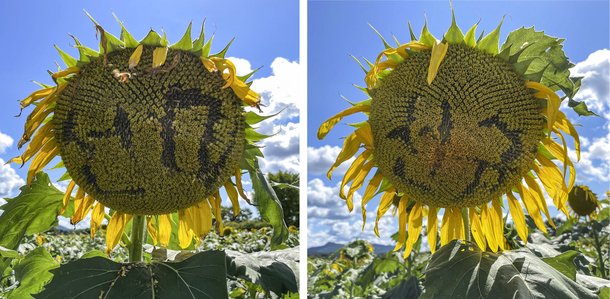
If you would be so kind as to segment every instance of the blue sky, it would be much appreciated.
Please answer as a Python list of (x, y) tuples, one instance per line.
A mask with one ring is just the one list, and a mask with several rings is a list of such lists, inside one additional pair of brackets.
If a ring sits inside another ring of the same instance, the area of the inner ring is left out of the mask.
[[(286, 80), (294, 80), (299, 68), (299, 24), (298, 1), (271, 0), (207, 1), (196, 0), (184, 1), (40, 1), (0, 1), (0, 35), (3, 45), (0, 49), (0, 57), (5, 57), (0, 79), (4, 87), (0, 92), (0, 158), (4, 161), (19, 154), (16, 144), (22, 133), (25, 115), (18, 119), (13, 116), (19, 113), (18, 102), (38, 88), (31, 80), (52, 83), (46, 70), (56, 70), (55, 62), (62, 62), (53, 46), (55, 44), (76, 57), (77, 51), (71, 47), (75, 44), (68, 34), (73, 34), (84, 44), (96, 49), (99, 42), (96, 38), (95, 28), (82, 10), (88, 11), (108, 31), (118, 36), (121, 29), (111, 13), (116, 14), (136, 39), (142, 39), (151, 28), (159, 32), (165, 31), (171, 44), (181, 38), (189, 23), (193, 21), (193, 36), (198, 36), (202, 21), (206, 18), (206, 37), (215, 34), (212, 52), (220, 51), (232, 37), (236, 38), (227, 55), (233, 57), (239, 73), (244, 74), (258, 67), (263, 67), (254, 77), (253, 89), (261, 93), (265, 105), (264, 112), (273, 113), (288, 105), (284, 114), (262, 124), (261, 130), (268, 133), (273, 132), (280, 134), (264, 143), (264, 152), (272, 163), (262, 163), (265, 171), (274, 171), (280, 169), (295, 170), (298, 165), (298, 134), (294, 134), (298, 126), (298, 114), (297, 103), (304, 101), (298, 98), (299, 92), (294, 84), (285, 84)], [(0, 170), (0, 198), (15, 195), (20, 178), (25, 178), (28, 166), (13, 171), (4, 165)], [(59, 178), (60, 172), (51, 172), (52, 178)]]
[[(308, 97), (308, 169), (309, 198), (308, 209), (309, 219), (308, 246), (322, 245), (328, 241), (344, 242), (361, 237), (377, 243), (391, 244), (390, 236), (397, 231), (396, 221), (388, 213), (380, 225), (382, 238), (375, 238), (371, 230), (378, 199), (373, 200), (368, 206), (369, 214), (366, 231), (362, 232), (359, 208), (355, 207), (355, 213), (348, 214), (344, 203), (337, 195), (341, 175), (341, 167), (330, 182), (325, 176), (326, 171), (335, 158), (342, 143), (341, 137), (348, 135), (351, 131), (346, 122), (353, 123), (363, 120), (361, 116), (346, 118), (322, 142), (316, 138), (315, 133), (321, 122), (349, 105), (339, 95), (355, 101), (365, 99), (365, 95), (351, 85), (363, 85), (364, 73), (348, 54), (373, 60), (384, 47), (378, 37), (369, 27), (369, 23), (377, 29), (391, 42), (393, 33), (402, 42), (410, 41), (407, 20), (411, 23), (418, 37), (427, 15), (430, 31), (439, 39), (451, 24), (451, 11), (448, 1), (310, 1), (308, 9)], [(600, 197), (609, 189), (610, 153), (607, 148), (610, 143), (610, 134), (607, 120), (610, 115), (610, 103), (608, 97), (608, 68), (610, 58), (609, 43), (609, 6), (607, 1), (515, 1), (511, 2), (487, 1), (453, 1), (458, 24), (464, 32), (481, 19), (477, 32), (493, 30), (505, 15), (505, 20), (502, 28), (500, 42), (504, 41), (508, 33), (523, 26), (528, 27), (533, 26), (549, 35), (565, 38), (564, 50), (573, 63), (579, 63), (573, 72), (585, 76), (579, 98), (585, 101), (603, 117), (581, 118), (570, 111), (566, 114), (573, 122), (583, 126), (577, 128), (583, 140), (583, 157), (577, 166), (577, 181), (590, 185)]]

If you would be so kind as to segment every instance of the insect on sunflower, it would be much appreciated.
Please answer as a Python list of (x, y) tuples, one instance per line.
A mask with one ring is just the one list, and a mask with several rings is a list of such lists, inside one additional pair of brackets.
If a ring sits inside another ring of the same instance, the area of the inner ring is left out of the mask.
[(380, 218), (393, 206), (398, 215), (398, 240), (395, 251), (405, 246), (404, 256), (408, 256), (420, 235), (424, 221), (427, 217), (427, 237), (432, 253), (436, 251), (438, 232), (438, 214), (442, 213), (439, 244), (444, 245), (455, 239), (465, 239), (469, 234), (481, 249), (495, 251), (508, 249), (503, 233), (503, 206), (511, 214), (520, 238), (526, 243), (528, 234), (523, 207), (541, 231), (546, 231), (542, 215), (554, 226), (546, 203), (545, 190), (559, 210), (567, 214), (566, 200), (575, 180), (574, 165), (569, 158), (565, 135), (573, 136), (577, 157), (580, 149), (578, 133), (564, 113), (559, 110), (562, 99), (556, 92), (563, 92), (570, 100), (570, 106), (584, 106), (572, 99), (580, 84), (580, 79), (570, 78), (569, 68), (573, 66), (562, 51), (563, 40), (548, 36), (531, 28), (522, 28), (511, 32), (502, 46), (498, 48), (501, 23), (490, 34), (476, 38), (477, 23), (463, 35), (452, 13), (451, 25), (440, 42), (430, 33), (426, 23), (418, 40), (409, 25), (411, 41), (390, 46), (379, 33), (385, 48), (367, 68), (356, 59), (364, 71), (366, 87), (359, 87), (369, 98), (335, 115), (322, 124), (317, 137), (322, 140), (343, 117), (363, 112), (367, 120), (351, 125), (357, 129), (345, 138), (342, 149), (327, 174), (330, 180), (333, 171), (341, 164), (355, 157), (342, 179), (339, 195), (352, 211), (354, 193), (364, 187), (361, 204), (363, 220), (366, 221), (366, 205), (376, 194), (381, 194), (374, 231), (379, 237), (378, 224)]
[(255, 131), (251, 125), (265, 118), (252, 111), (246, 112), (246, 107), (259, 107), (260, 97), (245, 81), (253, 74), (238, 76), (234, 63), (224, 58), (231, 42), (217, 54), (210, 54), (213, 37), (205, 41), (203, 25), (198, 39), (191, 40), (191, 24), (178, 42), (170, 46), (166, 37), (152, 30), (139, 42), (118, 21), (122, 29), (119, 39), (106, 31), (90, 16), (100, 37), (100, 50), (96, 51), (83, 45), (74, 37), (75, 46), (81, 56), (77, 59), (56, 47), (67, 68), (50, 74), (55, 85), (45, 85), (21, 101), (21, 110), (35, 106), (25, 122), (25, 131), (18, 145), (28, 144), (25, 152), (9, 161), (21, 164), (31, 161), (26, 182), (30, 185), (34, 176), (58, 155), (67, 171), (63, 178), (70, 179), (63, 200), (62, 215), (71, 201), (75, 207), (70, 222), (75, 224), (91, 213), (91, 236), (95, 235), (104, 218), (108, 219), (106, 238), (107, 253), (118, 244), (125, 227), (132, 217), (146, 217), (148, 231), (154, 243), (167, 246), (173, 226), (178, 228), (179, 247), (187, 248), (211, 231), (214, 217), (217, 231), (222, 235), (221, 198), (219, 189), (224, 188), (233, 206), (234, 213), (239, 214), (238, 196), (248, 200), (242, 187), (241, 175), (244, 165), (253, 165), (260, 152), (254, 143), (265, 136)]

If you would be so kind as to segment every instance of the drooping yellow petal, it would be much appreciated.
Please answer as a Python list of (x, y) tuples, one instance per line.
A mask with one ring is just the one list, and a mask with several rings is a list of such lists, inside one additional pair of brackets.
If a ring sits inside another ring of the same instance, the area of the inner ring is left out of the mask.
[(491, 250), (494, 252), (498, 251), (498, 244), (495, 237), (493, 225), (492, 221), (488, 207), (488, 203), (480, 205), (481, 215), (481, 221), (483, 230), (488, 244)]
[(383, 178), (383, 176), (379, 170), (378, 170), (373, 177), (369, 182), (368, 186), (366, 188), (361, 201), (361, 209), (362, 213), (363, 223), (362, 229), (364, 230), (364, 228), (366, 221), (366, 206), (371, 199), (372, 199), (380, 184)]
[(366, 177), (369, 173), (373, 166), (375, 166), (375, 162), (373, 161), (369, 161), (363, 165), (361, 170), (355, 178), (350, 187), (346, 200), (348, 207), (349, 211), (352, 211), (353, 207), (353, 197), (356, 191), (360, 189), (363, 185), (364, 181)]
[(528, 229), (525, 221), (525, 217), (521, 206), (516, 198), (512, 192), (508, 192), (507, 195), (509, 207), (509, 210), (513, 219), (514, 225), (517, 232), (522, 241), (527, 244)]
[(161, 66), (165, 63), (167, 56), (168, 51), (168, 47), (158, 47), (153, 50), (152, 68), (157, 68)]
[(480, 216), (476, 212), (474, 208), (469, 208), (470, 228), (471, 233), (472, 237), (477, 245), (481, 250), (485, 251), (487, 247), (486, 245), (485, 236), (481, 223)]
[(189, 221), (190, 221), (189, 225), (198, 239), (208, 234), (212, 226), (212, 214), (209, 202), (206, 200), (204, 200), (187, 209), (190, 215)]
[(565, 208), (565, 204), (567, 200), (568, 190), (562, 175), (558, 167), (550, 160), (543, 155), (539, 153), (536, 158), (540, 162), (540, 166), (534, 164), (533, 169), (543, 184), (547, 192), (553, 200), (556, 207), (564, 212)]
[(200, 57), (200, 59), (205, 68), (210, 72), (213, 72), (218, 71), (214, 62), (206, 57)]
[(441, 247), (448, 243), (452, 240), (457, 239), (465, 239), (463, 224), (463, 220), (459, 208), (445, 208), (444, 215), (441, 224)]
[(179, 223), (178, 232), (179, 246), (183, 249), (188, 248), (192, 243), (195, 236), (193, 231), (190, 226), (191, 220), (191, 215), (187, 209), (179, 210)]
[(406, 240), (407, 230), (407, 217), (408, 219), (407, 204), (408, 200), (406, 196), (402, 196), (400, 200), (398, 206), (398, 232), (397, 243), (392, 251), (397, 251), (404, 246)]
[(366, 123), (355, 131), (356, 135), (361, 139), (366, 148), (372, 148), (373, 146), (373, 137), (371, 129), (369, 122), (366, 122)]
[(504, 230), (503, 215), (499, 200), (494, 199), (492, 202), (492, 207), (490, 211), (490, 214), (493, 225), (494, 231), (494, 235), (499, 246), (500, 250), (504, 250)]
[(260, 103), (260, 95), (252, 90), (251, 90), (249, 86), (237, 78), (235, 78), (230, 86), (233, 91), (243, 102), (252, 107), (258, 107)]
[(528, 175), (527, 174), (524, 178), (527, 185), (530, 189), (532, 194), (534, 195), (534, 199), (536, 200), (536, 204), (541, 211), (545, 214), (550, 225), (555, 229), (555, 225), (550, 215), (542, 190), (534, 178)]
[(28, 170), (27, 183), (30, 186), (35, 175), (51, 161), (59, 152), (59, 147), (55, 141), (51, 140), (44, 145), (34, 159), (31, 164)]
[(340, 198), (346, 199), (344, 187), (351, 181), (360, 173), (362, 169), (364, 164), (370, 156), (372, 152), (371, 150), (366, 150), (360, 154), (354, 161), (350, 166), (343, 177), (340, 187), (339, 194), (340, 192)]
[(106, 234), (106, 254), (109, 254), (116, 246), (119, 242), (122, 234), (126, 225), (131, 219), (132, 215), (123, 213), (116, 211), (112, 216), (108, 224)]
[(171, 235), (172, 224), (171, 223), (171, 214), (164, 214), (158, 216), (158, 221), (159, 241), (162, 247), (163, 246), (167, 246), (169, 243)]
[[(549, 139), (545, 139), (543, 142), (545, 146), (549, 151), (554, 156), (565, 165), (567, 165), (569, 169), (569, 177), (567, 189), (571, 190), (574, 185), (576, 176), (575, 168), (573, 164), (569, 158), (563, 156), (564, 149), (560, 145)], [(565, 171), (564, 176), (565, 178)]]
[(517, 184), (517, 189), (520, 196), (528, 212), (529, 216), (533, 219), (535, 224), (537, 228), (546, 233), (547, 231), (545, 226), (539, 209), (533, 194), (529, 189), (525, 187), (520, 184)]
[(34, 102), (51, 94), (59, 87), (54, 86), (54, 87), (45, 88), (40, 90), (38, 90), (32, 93), (27, 97), (24, 100), (20, 101), (20, 108), (23, 109), (27, 107)]
[(540, 83), (533, 81), (527, 81), (525, 85), (529, 88), (539, 91), (539, 93), (534, 94), (536, 97), (547, 100), (547, 110), (546, 114), (547, 120), (547, 127), (550, 133), (555, 122), (556, 116), (561, 104), (561, 100), (551, 89), (544, 85)]
[(357, 153), (360, 147), (361, 141), (354, 132), (346, 137), (345, 141), (343, 146), (335, 161), (327, 173), (327, 177), (331, 180), (332, 173), (338, 166), (349, 159)]
[(318, 130), (317, 135), (318, 139), (323, 139), (328, 133), (340, 120), (346, 116), (360, 112), (366, 113), (370, 112), (370, 105), (364, 104), (357, 104), (335, 115), (327, 120), (322, 124)]
[[(226, 182), (225, 181), (224, 187), (229, 198), (232, 204), (232, 207), (234, 216), (238, 216), (240, 212), (240, 208), (237, 191), (235, 187), (232, 183), (230, 179)], [(208, 206), (209, 208), (209, 203)]]
[(392, 187), (386, 191), (382, 196), (379, 203), (377, 211), (377, 215), (375, 223), (374, 230), (375, 234), (379, 237), (380, 236), (378, 228), (378, 223), (381, 218), (387, 211), (392, 205), (394, 197), (396, 193), (394, 187)]
[(438, 209), (435, 207), (429, 206), (428, 218), (427, 225), (428, 241), (431, 252), (433, 254), (436, 250), (438, 230), (438, 224), (437, 215)]
[(43, 125), (40, 129), (36, 131), (26, 149), (22, 155), (21, 154), (21, 159), (22, 165), (31, 159), (45, 144), (51, 140), (56, 138), (51, 130), (55, 127), (52, 122), (48, 122)]
[(212, 208), (214, 216), (216, 220), (216, 229), (218, 233), (222, 236), (223, 234), (223, 227), (221, 211), (221, 202), (222, 200), (218, 191), (217, 191), (214, 196), (212, 196), (208, 197), (208, 199)]
[(417, 201), (409, 214), (408, 225), (408, 235), (405, 248), (404, 257), (407, 258), (410, 254), (412, 250), (414, 245), (420, 237), (422, 226), (422, 218), (423, 211), (421, 203)]
[[(88, 214), (91, 209), (94, 202), (94, 200), (92, 196), (89, 195), (85, 196), (78, 208), (77, 209), (75, 204), (75, 211), (71, 218), (70, 222), (74, 225), (75, 224), (79, 222)], [(81, 189), (83, 188), (79, 188), (79, 192)]]
[(431, 55), (429, 67), (428, 66), (427, 80), (428, 86), (432, 83), (438, 72), (440, 65), (444, 58), (447, 52), (449, 44), (445, 43), (441, 43), (433, 45)]
[(132, 69), (136, 67), (139, 63), (143, 50), (143, 44), (142, 46), (141, 44), (137, 46), (132, 54), (129, 59), (129, 69)]
[(105, 215), (104, 207), (101, 203), (97, 202), (94, 207), (91, 215), (90, 228), (91, 238), (94, 238), (96, 233), (98, 229), (101, 225)]
[(62, 207), (60, 211), (59, 210), (59, 215), (63, 215), (68, 205), (73, 190), (76, 185), (74, 181), (72, 180), (71, 179), (64, 194), (62, 201)]
[(246, 202), (250, 203), (249, 199), (246, 195), (243, 188), (241, 177), (242, 177), (241, 171), (242, 170), (238, 167), (235, 172), (236, 184), (237, 189), (239, 194)]
[(152, 245), (157, 245), (158, 243), (158, 231), (156, 227), (156, 225), (158, 217), (157, 215), (152, 215), (154, 216), (147, 216), (146, 218), (147, 228), (147, 232), (152, 240)]
[(580, 143), (579, 136), (576, 130), (572, 124), (567, 118), (563, 112), (559, 111), (558, 110), (556, 117), (556, 121), (554, 124), (555, 127), (573, 137), (574, 141), (574, 145), (577, 156), (577, 161), (580, 160)]
[(75, 66), (74, 67), (70, 67), (65, 70), (57, 72), (51, 75), (52, 78), (55, 79), (65, 77), (71, 74), (78, 73), (80, 70), (80, 68)]

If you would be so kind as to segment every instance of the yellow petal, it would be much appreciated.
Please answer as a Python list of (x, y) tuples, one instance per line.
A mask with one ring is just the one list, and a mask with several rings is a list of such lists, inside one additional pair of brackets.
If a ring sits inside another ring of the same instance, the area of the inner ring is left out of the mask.
[(448, 43), (439, 43), (441, 44), (436, 44), (432, 47), (432, 51), (431, 55), (430, 62), (428, 69), (427, 80), (429, 86), (433, 81), (436, 76), (439, 69), (440, 65), (444, 58), (447, 52), (448, 48)]
[(479, 248), (484, 251), (486, 250), (487, 246), (486, 247), (485, 235), (482, 228), (481, 221), (479, 216), (476, 212), (474, 208), (469, 208), (469, 213), (471, 233), (472, 237)]
[(367, 121), (366, 123), (355, 131), (356, 135), (361, 139), (363, 144), (368, 148), (372, 148), (373, 146), (373, 137), (370, 124)]
[(171, 223), (171, 214), (164, 214), (158, 216), (158, 220), (159, 240), (161, 246), (167, 246), (169, 243), (171, 235), (172, 224)]
[(573, 137), (574, 141), (575, 150), (577, 155), (577, 160), (580, 160), (580, 143), (579, 136), (576, 130), (572, 124), (567, 118), (563, 112), (559, 111), (558, 110), (556, 117), (556, 121), (554, 125), (557, 128)]
[(349, 159), (357, 153), (360, 147), (361, 141), (354, 132), (346, 137), (344, 144), (340, 152), (335, 161), (327, 173), (327, 177), (331, 180), (332, 173), (338, 166)]
[(249, 199), (246, 195), (243, 188), (241, 177), (242, 176), (240, 167), (239, 169), (238, 167), (235, 172), (236, 184), (237, 189), (240, 196), (249, 203), (250, 203)]
[(167, 55), (168, 49), (167, 47), (158, 47), (153, 50), (153, 57), (152, 66), (153, 68), (157, 68), (161, 66), (165, 63)]
[(541, 154), (537, 154), (537, 159), (540, 163), (540, 166), (533, 164), (533, 169), (543, 184), (547, 192), (553, 200), (556, 207), (561, 210), (565, 208), (565, 204), (567, 199), (568, 190), (562, 175), (558, 167), (550, 160)]
[(413, 248), (413, 245), (416, 243), (420, 236), (422, 227), (422, 206), (420, 202), (416, 202), (409, 214), (408, 225), (408, 235), (404, 255), (405, 258), (409, 256)]
[(517, 188), (518, 192), (527, 210), (529, 215), (534, 221), (536, 227), (545, 233), (547, 232), (545, 225), (541, 216), (540, 211), (536, 203), (536, 200), (530, 190), (518, 183)]
[(234, 216), (238, 216), (240, 212), (240, 208), (237, 191), (235, 187), (232, 183), (230, 179), (226, 182), (225, 181), (224, 187), (229, 198), (232, 204), (233, 212)]
[(57, 72), (51, 75), (52, 78), (55, 79), (68, 76), (68, 75), (79, 72), (81, 68), (77, 67), (70, 67), (65, 70)]
[[(75, 204), (75, 212), (72, 216), (70, 221), (73, 225), (81, 221), (89, 212), (94, 202), (93, 196), (87, 195), (87, 197), (86, 195), (77, 209)], [(79, 188), (80, 192), (81, 188)]]
[(156, 226), (156, 219), (159, 217), (155, 215), (151, 216), (147, 216), (146, 218), (147, 226), (147, 232), (152, 240), (152, 245), (157, 245), (158, 243), (158, 232)]
[(68, 205), (69, 201), (71, 197), (71, 194), (76, 184), (75, 183), (73, 180), (71, 180), (68, 185), (65, 193), (64, 194), (62, 201), (62, 207), (60, 211), (59, 210), (59, 215), (62, 215), (65, 211)]
[(142, 46), (141, 44), (137, 46), (132, 54), (129, 59), (129, 69), (132, 69), (137, 66), (140, 60), (143, 50), (143, 44)]
[(194, 233), (189, 224), (191, 222), (189, 218), (191, 217), (190, 213), (185, 209), (181, 209), (183, 210), (179, 210), (179, 225), (178, 232), (179, 246), (183, 249), (187, 248), (193, 243)]
[[(566, 164), (569, 169), (569, 177), (567, 189), (571, 190), (574, 185), (575, 181), (576, 175), (575, 169), (573, 164), (569, 158), (567, 158), (567, 154), (564, 158), (563, 153), (564, 149), (560, 145), (549, 139), (545, 139), (543, 142), (545, 146), (549, 151), (554, 156), (560, 161), (564, 164), (564, 169)], [(564, 176), (565, 178), (565, 171)]]
[(216, 220), (216, 229), (218, 233), (222, 236), (223, 234), (223, 227), (221, 211), (221, 202), (222, 200), (218, 191), (217, 191), (214, 196), (207, 197), (213, 210), (214, 216)]
[(91, 238), (95, 237), (97, 230), (101, 225), (105, 215), (104, 207), (100, 202), (96, 203), (94, 207), (91, 215), (90, 228)]
[(528, 175), (524, 177), (526, 183), (532, 192), (531, 192), (534, 196), (534, 198), (539, 209), (545, 214), (550, 225), (555, 229), (555, 225), (550, 215), (542, 190), (534, 178)]
[(525, 85), (530, 88), (537, 90), (544, 96), (540, 96), (538, 93), (534, 95), (540, 98), (547, 100), (547, 111), (546, 113), (548, 130), (551, 131), (561, 104), (561, 100), (551, 89), (544, 85), (540, 83), (532, 81), (527, 81)]
[(20, 102), (20, 108), (23, 109), (27, 107), (34, 102), (51, 94), (55, 91), (57, 87), (52, 87), (47, 88), (39, 90), (38, 90), (30, 94), (30, 95)]
[(370, 181), (362, 197), (361, 203), (361, 207), (363, 222), (362, 228), (364, 231), (364, 227), (366, 222), (366, 206), (371, 199), (372, 199), (380, 184), (383, 178), (383, 176), (380, 171), (377, 171), (376, 173)]
[(340, 187), (340, 198), (346, 199), (344, 188), (346, 184), (353, 180), (362, 170), (364, 164), (370, 156), (372, 152), (371, 150), (366, 150), (360, 154), (354, 161), (350, 166), (343, 177)]
[(484, 234), (490, 249), (494, 252), (498, 251), (498, 244), (496, 240), (492, 221), (489, 209), (488, 208), (488, 204), (484, 204), (480, 206), (481, 212), (481, 221)]
[(507, 193), (509, 208), (509, 210), (513, 219), (514, 225), (520, 238), (522, 239), (525, 244), (527, 244), (528, 229), (525, 220), (524, 214), (521, 206), (516, 198), (511, 191)]
[(497, 243), (500, 250), (504, 250), (504, 230), (503, 215), (499, 200), (494, 199), (492, 202), (492, 208), (490, 211), (491, 218), (493, 225), (495, 238)]
[(120, 212), (115, 212), (112, 216), (108, 224), (106, 234), (106, 254), (109, 254), (116, 246), (120, 240), (126, 224), (131, 220), (132, 216), (128, 214), (124, 214)]
[(195, 227), (196, 227), (195, 231), (198, 236), (202, 237), (208, 234), (211, 229), (212, 225), (212, 214), (210, 206), (208, 200), (203, 200), (196, 205), (195, 216), (196, 214), (195, 221)]
[(366, 177), (369, 173), (372, 167), (376, 165), (374, 161), (369, 161), (363, 165), (362, 169), (355, 178), (350, 187), (346, 200), (349, 210), (350, 211), (352, 211), (353, 207), (353, 196), (357, 190), (359, 190), (363, 185), (363, 183)]
[(368, 113), (370, 110), (370, 105), (364, 104), (357, 104), (335, 115), (327, 120), (322, 124), (318, 130), (317, 135), (318, 139), (323, 139), (328, 133), (343, 117), (360, 112)]
[(379, 236), (378, 224), (380, 219), (387, 211), (392, 205), (395, 194), (395, 189), (392, 187), (386, 191), (382, 196), (379, 203), (377, 211), (377, 215), (375, 223), (374, 230), (375, 233), (379, 238), (380, 234)]
[(434, 253), (436, 249), (437, 242), (438, 228), (438, 224), (437, 215), (438, 209), (435, 207), (429, 206), (428, 218), (427, 225), (428, 241), (431, 252), (432, 253)]
[(392, 251), (397, 251), (405, 245), (407, 230), (407, 217), (408, 219), (407, 204), (408, 200), (406, 196), (402, 196), (400, 200), (398, 206), (398, 234), (397, 243)]
[(30, 186), (35, 175), (51, 161), (59, 152), (59, 148), (54, 140), (51, 140), (44, 145), (40, 151), (36, 156), (32, 162), (28, 170), (27, 183)]

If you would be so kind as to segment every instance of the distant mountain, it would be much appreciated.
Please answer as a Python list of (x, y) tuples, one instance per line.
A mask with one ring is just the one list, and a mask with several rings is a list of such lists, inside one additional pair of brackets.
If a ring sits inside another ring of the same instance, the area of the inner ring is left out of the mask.
[[(327, 255), (331, 254), (335, 252), (347, 244), (341, 244), (329, 242), (322, 246), (308, 248), (308, 256), (316, 256)], [(374, 254), (384, 254), (393, 250), (394, 246), (388, 245), (372, 244), (374, 248)]]

